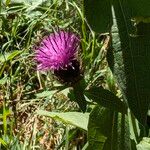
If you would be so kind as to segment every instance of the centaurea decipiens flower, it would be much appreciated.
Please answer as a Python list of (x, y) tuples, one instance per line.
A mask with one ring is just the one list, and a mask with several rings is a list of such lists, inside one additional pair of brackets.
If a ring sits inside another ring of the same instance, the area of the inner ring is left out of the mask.
[(57, 31), (59, 32), (52, 33), (48, 36), (43, 39), (40, 44), (38, 48), (36, 48), (36, 51), (35, 58), (38, 64), (38, 70), (43, 70), (47, 71), (49, 70), (53, 71), (56, 76), (61, 80), (65, 82), (73, 82), (70, 80), (74, 80), (73, 78), (80, 76), (80, 65), (78, 59), (77, 61), (78, 52), (80, 41), (77, 35), (73, 33), (64, 31)]

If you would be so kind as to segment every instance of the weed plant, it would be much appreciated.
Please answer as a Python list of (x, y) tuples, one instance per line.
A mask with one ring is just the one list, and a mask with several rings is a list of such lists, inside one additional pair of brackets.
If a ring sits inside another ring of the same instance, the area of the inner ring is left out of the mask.
[[(57, 28), (70, 30), (80, 35), (81, 41), (81, 57), (83, 61), (83, 65), (86, 81), (89, 87), (93, 85), (103, 86), (106, 88), (116, 92), (116, 88), (104, 57), (106, 53), (104, 46), (102, 48), (103, 38), (108, 39), (107, 35), (102, 37), (94, 33), (90, 28), (85, 20), (82, 8), (82, 1), (64, 0), (37, 0), (39, 1), (31, 0), (20, 1), (14, 0), (9, 1), (1, 0), (0, 19), (0, 149), (19, 150), (32, 150), (41, 149), (45, 150), (62, 149), (81, 149), (86, 143), (86, 131), (82, 129), (60, 122), (48, 117), (38, 115), (36, 111), (41, 109), (53, 112), (64, 112), (81, 111), (76, 103), (70, 100), (67, 94), (67, 90), (65, 86), (56, 81), (50, 72), (41, 72), (37, 71), (35, 62), (33, 60), (34, 53), (33, 48), (45, 35), (47, 35)], [(93, 106), (93, 102), (89, 102), (87, 112), (89, 112)], [(56, 92), (57, 89), (61, 92)]]

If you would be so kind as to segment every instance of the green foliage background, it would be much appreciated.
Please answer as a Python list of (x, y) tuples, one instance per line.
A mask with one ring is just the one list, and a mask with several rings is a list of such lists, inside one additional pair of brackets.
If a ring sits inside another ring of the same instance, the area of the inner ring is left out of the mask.
[[(134, 115), (139, 122), (139, 126), (141, 130), (137, 138), (150, 135), (147, 131), (149, 128), (147, 125), (147, 116), (149, 108), (150, 102), (150, 74), (149, 69), (150, 63), (149, 54), (150, 44), (149, 40), (150, 34), (150, 27), (149, 16), (150, 18), (149, 9), (150, 5), (149, 1), (145, 1), (139, 0), (138, 1), (132, 0), (128, 1), (124, 0), (112, 0), (101, 1), (101, 0), (93, 2), (92, 0), (84, 1), (85, 14), (87, 19), (93, 30), (99, 33), (103, 33), (108, 32), (112, 39), (110, 43), (110, 47), (107, 54), (107, 59), (110, 67), (116, 79), (120, 89), (123, 95), (123, 100), (127, 105), (131, 111), (132, 117), (132, 123), (135, 132), (137, 132), (136, 126), (133, 122)], [(116, 130), (116, 139), (120, 138), (117, 147), (113, 147), (113, 143), (110, 149), (136, 149), (133, 146), (133, 141), (126, 141), (130, 134), (128, 129), (131, 122), (125, 116), (121, 116), (121, 125), (118, 117), (118, 122), (121, 126), (117, 126), (117, 130), (121, 130), (122, 134), (117, 136)], [(134, 139), (136, 142), (140, 139)], [(122, 143), (120, 147), (119, 145), (120, 141)], [(115, 114), (114, 120), (117, 116)], [(115, 123), (113, 127), (115, 129)], [(123, 147), (123, 143), (125, 144)]]
[[(0, 4), (0, 88), (0, 149), (20, 150), (47, 149), (63, 149), (67, 150), (71, 149), (118, 150), (146, 150), (150, 149), (149, 134), (149, 117), (148, 113), (150, 101), (150, 59), (149, 55), (150, 41), (150, 13), (149, 9), (150, 5), (150, 1), (134, 0), (99, 0), (95, 1), (91, 0), (80, 1), (72, 0), (39, 0), (41, 1), (31, 0), (20, 1), (14, 0), (3, 0)], [(33, 61), (34, 55), (33, 47), (45, 36), (57, 29), (58, 27), (65, 30), (70, 29), (74, 32), (80, 35), (81, 41), (81, 47), (80, 47), (82, 63), (84, 71), (84, 79), (80, 82), (73, 86), (63, 85), (56, 81), (51, 72), (41, 72), (37, 71), (35, 62)]]

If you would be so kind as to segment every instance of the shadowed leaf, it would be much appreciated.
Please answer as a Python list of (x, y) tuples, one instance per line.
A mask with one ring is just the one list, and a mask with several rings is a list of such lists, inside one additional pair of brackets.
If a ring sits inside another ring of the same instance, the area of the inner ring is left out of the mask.
[(99, 33), (102, 33), (109, 32), (111, 28), (112, 24), (112, 20), (111, 5), (111, 1), (109, 0), (84, 0), (84, 8), (86, 17), (88, 21), (88, 22), (93, 30)]
[(137, 33), (136, 32), (134, 36), (130, 35), (135, 32), (134, 28), (136, 28), (132, 25), (131, 18), (131, 10), (130, 10), (126, 1), (122, 1), (122, 3), (118, 3), (118, 1), (114, 0), (114, 12), (115, 10), (114, 19), (114, 24), (112, 30), (112, 37), (113, 39), (112, 44), (114, 52), (114, 70), (112, 70), (117, 79), (122, 91), (125, 100), (127, 101), (130, 108), (138, 120), (145, 126), (147, 113), (149, 107), (150, 101), (150, 68), (149, 70), (150, 62), (150, 50), (149, 52), (150, 44), (149, 40), (150, 36), (150, 24), (149, 26), (145, 25), (146, 27), (143, 26), (142, 31), (140, 28), (141, 25), (137, 26), (137, 32), (141, 35), (136, 35)]
[(127, 109), (124, 103), (116, 96), (111, 92), (102, 88), (103, 87), (92, 87), (92, 88), (88, 90), (85, 92), (87, 97), (98, 103), (99, 105), (109, 108), (109, 109), (124, 113), (126, 113)]

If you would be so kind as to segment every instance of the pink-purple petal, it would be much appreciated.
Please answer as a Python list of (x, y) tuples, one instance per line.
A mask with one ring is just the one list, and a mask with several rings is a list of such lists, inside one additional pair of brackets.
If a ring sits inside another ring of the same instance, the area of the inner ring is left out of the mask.
[(52, 70), (64, 69), (68, 66), (72, 64), (71, 62), (76, 59), (76, 54), (78, 50), (80, 40), (79, 42), (79, 40), (78, 36), (73, 33), (62, 31), (58, 31), (60, 32), (50, 34), (50, 35), (43, 39), (39, 46), (36, 50), (35, 54), (35, 58), (38, 64), (37, 68), (40, 70)]

